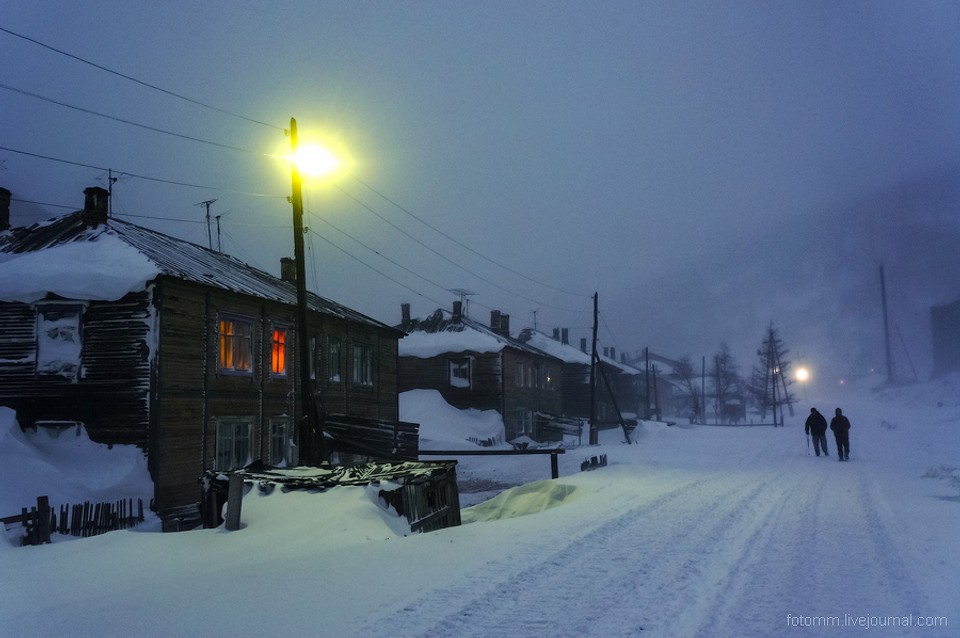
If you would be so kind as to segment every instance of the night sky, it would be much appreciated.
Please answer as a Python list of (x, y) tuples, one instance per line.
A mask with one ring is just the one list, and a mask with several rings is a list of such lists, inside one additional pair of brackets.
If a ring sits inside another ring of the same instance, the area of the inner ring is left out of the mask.
[(569, 328), (573, 343), (590, 334), (593, 292), (600, 296), (600, 344), (629, 354), (647, 347), (668, 357), (710, 358), (726, 340), (746, 374), (772, 321), (793, 358), (811, 365), (818, 380), (831, 382), (884, 365), (879, 269), (885, 267), (894, 363), (905, 377), (930, 373), (929, 307), (960, 299), (960, 184), (960, 5), (947, 1), (603, 2), (44, 2), (8, 0), (0, 9), (0, 184), (13, 192), (12, 223), (22, 226), (81, 208), (86, 186), (106, 186), (113, 171), (113, 215), (200, 244), (208, 244), (204, 200), (221, 224), (210, 226), (213, 246), (277, 275), (280, 258), (293, 252), (286, 128), (296, 116), (301, 142), (328, 143), (349, 159), (347, 172), (329, 183), (305, 183), (309, 287), (386, 323), (398, 324), (403, 301), (421, 316), (458, 298), (453, 289), (468, 290), (470, 316), (485, 320), (493, 308), (511, 314), (511, 327)]

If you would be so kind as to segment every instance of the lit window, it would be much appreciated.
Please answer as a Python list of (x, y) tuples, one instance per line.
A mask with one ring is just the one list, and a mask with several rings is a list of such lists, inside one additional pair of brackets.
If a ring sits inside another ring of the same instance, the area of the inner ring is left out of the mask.
[(248, 465), (252, 460), (250, 453), (251, 434), (254, 421), (253, 417), (219, 417), (217, 421), (217, 430), (215, 470), (222, 471), (237, 469)]
[(274, 327), (272, 336), (271, 373), (277, 376), (286, 376), (286, 344), (287, 332), (286, 328), (280, 327)]
[(366, 386), (373, 386), (373, 347), (368, 345), (359, 344), (353, 346), (353, 359), (352, 380), (354, 384)]
[(236, 319), (221, 319), (219, 323), (219, 366), (222, 371), (252, 374), (252, 322)]
[(471, 360), (468, 356), (463, 358), (453, 359), (449, 360), (449, 382), (451, 387), (460, 388), (471, 388)]
[(74, 381), (80, 377), (82, 344), (81, 318), (84, 306), (78, 305), (49, 304), (37, 306), (37, 342), (36, 369), (38, 375), (61, 376)]

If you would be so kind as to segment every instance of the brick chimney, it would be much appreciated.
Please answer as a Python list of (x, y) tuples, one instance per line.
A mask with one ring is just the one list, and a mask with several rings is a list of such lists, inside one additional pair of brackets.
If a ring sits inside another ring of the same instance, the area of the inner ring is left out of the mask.
[(462, 320), (462, 301), (456, 300), (458, 301), (453, 301), (453, 305), (452, 316), (453, 320), (458, 322)]
[(0, 232), (10, 229), (10, 205), (12, 194), (7, 188), (0, 187)]
[(567, 328), (562, 328), (561, 331), (561, 340), (560, 338), (561, 343), (565, 345), (569, 343), (569, 329)]
[(491, 310), (490, 315), (490, 327), (492, 331), (499, 334), (501, 322), (501, 312), (498, 310)]
[(586, 353), (587, 353), (587, 339), (585, 338), (581, 338), (580, 343), (580, 348), (581, 352)]
[(556, 341), (560, 341), (560, 329), (556, 327), (554, 327), (552, 331), (552, 339)]
[(510, 315), (501, 313), (500, 318), (500, 334), (506, 337), (510, 337)]
[(410, 303), (401, 303), (401, 322), (404, 326), (408, 324), (411, 320), (410, 307)]
[(85, 199), (84, 204), (83, 215), (87, 224), (92, 227), (105, 223), (108, 217), (109, 191), (101, 187), (89, 187), (84, 190)]
[(282, 281), (296, 284), (296, 262), (294, 258), (286, 257), (282, 257), (280, 261), (280, 277)]

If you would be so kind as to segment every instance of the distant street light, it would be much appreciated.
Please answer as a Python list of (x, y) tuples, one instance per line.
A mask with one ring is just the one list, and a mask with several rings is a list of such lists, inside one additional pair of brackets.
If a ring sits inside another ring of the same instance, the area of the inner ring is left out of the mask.
[(326, 448), (310, 376), (311, 363), (308, 329), (308, 313), (306, 287), (302, 188), (302, 174), (317, 176), (329, 174), (337, 168), (338, 162), (331, 152), (312, 146), (299, 148), (296, 118), (291, 118), (289, 132), (291, 147), (292, 192), (290, 200), (293, 211), (293, 217), (296, 281), (296, 328), (299, 365), (298, 370), (302, 410), (297, 426), (301, 463), (317, 465), (327, 459)]

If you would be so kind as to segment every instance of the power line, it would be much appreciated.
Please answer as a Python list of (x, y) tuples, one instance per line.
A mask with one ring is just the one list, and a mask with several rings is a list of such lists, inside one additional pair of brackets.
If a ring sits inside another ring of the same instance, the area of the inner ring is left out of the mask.
[(371, 265), (362, 260), (313, 230), (309, 230), (308, 232), (315, 235), (325, 242), (359, 263), (390, 281), (415, 294), (437, 304), (442, 307), (443, 303), (437, 301), (397, 280)]
[(340, 188), (341, 192), (360, 206), (380, 219), (405, 236), (440, 258), (470, 275), (502, 291), (530, 302), (566, 312), (578, 312), (571, 309), (552, 305), (516, 292), (506, 288), (485, 277), (473, 272), (429, 246), (421, 240), (407, 232), (358, 199), (348, 192)]
[(81, 112), (151, 131), (217, 147), (246, 153), (270, 157), (270, 154), (264, 153), (183, 134), (111, 115), (74, 105), (11, 86), (0, 82), (0, 88)]
[(61, 55), (151, 89), (202, 107), (252, 123), (282, 131), (285, 129), (279, 126), (244, 116), (225, 109), (219, 108), (143, 81), (52, 46), (30, 37), (17, 33), (1, 26), (0, 31), (47, 49)]
[[(138, 174), (128, 171), (120, 171), (131, 177), (149, 181), (193, 188), (219, 191), (249, 196), (279, 199), (286, 199), (286, 197), (228, 189), (227, 188), (183, 182)], [(66, 164), (99, 171), (110, 171), (110, 168), (98, 166), (26, 151), (0, 145), (0, 150), (2, 150), (48, 161)]]
[(543, 286), (562, 293), (577, 297), (583, 297), (584, 295), (573, 293), (532, 278), (495, 260), (465, 244), (448, 234), (432, 225), (406, 208), (354, 175), (350, 175), (353, 179), (369, 190), (412, 218), (461, 247), (489, 262), (505, 270), (539, 285)]
[(415, 272), (392, 259), (336, 226), (331, 222), (318, 215), (314, 215), (312, 211), (308, 211), (313, 219), (318, 219), (328, 225), (332, 228), (355, 242), (364, 248), (404, 271), (442, 290), (448, 290), (445, 286)]

